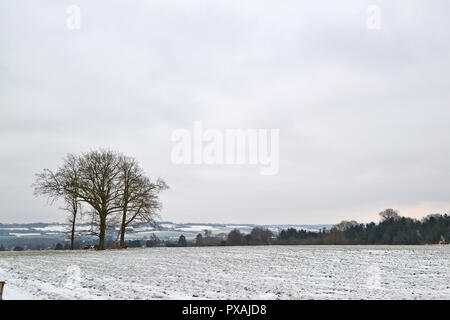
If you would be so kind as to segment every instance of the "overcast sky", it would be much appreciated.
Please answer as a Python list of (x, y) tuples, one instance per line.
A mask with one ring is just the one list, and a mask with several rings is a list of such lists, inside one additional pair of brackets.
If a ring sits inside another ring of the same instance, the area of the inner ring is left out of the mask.
[[(378, 221), (378, 212), (388, 207), (398, 208), (401, 214), (416, 217), (450, 210), (450, 3), (446, 1), (230, 1), (12, 1), (0, 0), (0, 222), (65, 221), (65, 215), (55, 206), (46, 205), (45, 199), (34, 199), (31, 185), (35, 174), (45, 168), (55, 169), (68, 152), (79, 153), (102, 147), (118, 150), (137, 158), (150, 176), (162, 176), (172, 188), (163, 194), (163, 219), (178, 222), (207, 222), (271, 224), (292, 223), (305, 224), (336, 223), (344, 219), (354, 219), (362, 222)], [(280, 130), (280, 166), (278, 175), (260, 175), (258, 165), (176, 165), (171, 162), (172, 132), (180, 127), (191, 130), (195, 120), (200, 120), (205, 127), (221, 129), (246, 128)], [(77, 4), (81, 10), (81, 29), (72, 31), (67, 26), (67, 6)], [(380, 30), (367, 28), (367, 7), (371, 4), (380, 6)]]

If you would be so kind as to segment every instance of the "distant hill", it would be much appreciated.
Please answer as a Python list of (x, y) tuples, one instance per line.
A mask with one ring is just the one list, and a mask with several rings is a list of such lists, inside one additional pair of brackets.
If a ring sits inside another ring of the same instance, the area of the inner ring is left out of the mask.
[[(177, 239), (182, 234), (189, 239), (195, 238), (198, 233), (202, 233), (206, 229), (211, 231), (213, 235), (227, 234), (234, 229), (238, 229), (243, 233), (249, 233), (255, 227), (261, 227), (270, 229), (276, 235), (280, 229), (293, 228), (311, 231), (318, 231), (323, 228), (330, 228), (332, 224), (310, 225), (292, 225), (288, 224), (276, 225), (236, 224), (198, 223), (176, 223), (167, 221), (158, 222), (158, 227), (154, 227), (147, 224), (135, 224), (127, 229), (127, 239), (144, 239), (149, 238), (153, 233), (162, 240)], [(6, 238), (10, 240), (16, 238), (65, 238), (66, 234), (69, 229), (69, 225), (62, 223), (40, 223), (18, 224), (4, 224), (0, 223), (0, 240)], [(90, 224), (78, 224), (77, 231), (81, 232), (85, 235), (89, 234)], [(112, 236), (115, 232), (110, 231)]]

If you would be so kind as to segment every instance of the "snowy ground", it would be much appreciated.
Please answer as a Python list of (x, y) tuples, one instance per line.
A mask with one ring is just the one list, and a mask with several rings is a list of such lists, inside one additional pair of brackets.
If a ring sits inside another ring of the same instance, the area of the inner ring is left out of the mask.
[(93, 251), (54, 251), (0, 252), (0, 280), (6, 280), (4, 299), (11, 299), (373, 299), (450, 299), (450, 246), (262, 246), (258, 247), (212, 247), (131, 249), (99, 252)]

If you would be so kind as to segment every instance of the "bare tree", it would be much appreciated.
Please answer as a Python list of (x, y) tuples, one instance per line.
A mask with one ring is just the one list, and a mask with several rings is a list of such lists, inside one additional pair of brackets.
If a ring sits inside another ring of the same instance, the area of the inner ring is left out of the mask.
[(92, 151), (83, 155), (78, 158), (78, 164), (80, 179), (79, 185), (68, 190), (69, 194), (73, 194), (91, 206), (98, 218), (99, 226), (99, 242), (98, 249), (103, 250), (105, 247), (105, 240), (107, 224), (107, 217), (111, 214), (120, 211), (120, 207), (116, 205), (117, 201), (121, 196), (120, 181), (119, 182), (120, 164), (122, 155), (117, 152), (102, 149), (97, 151)]
[[(70, 249), (73, 250), (74, 248), (75, 232), (76, 221), (78, 216), (81, 211), (81, 203), (77, 195), (73, 193), (69, 193), (65, 192), (64, 200), (65, 204), (64, 209), (69, 212), (70, 234)], [(76, 157), (72, 155), (69, 155), (66, 160), (66, 170), (70, 173), (66, 175), (67, 183), (75, 189), (78, 188), (79, 180), (79, 175)]]
[(150, 239), (146, 241), (146, 246), (149, 247), (153, 247), (159, 244), (160, 242), (159, 238), (153, 233), (150, 237)]
[(229, 232), (226, 242), (227, 245), (235, 246), (238, 245), (242, 245), (244, 242), (244, 237), (238, 229), (233, 229), (233, 230)]
[(256, 228), (253, 228), (250, 234), (250, 240), (255, 243), (258, 243), (269, 244), (270, 240), (273, 235), (273, 234), (269, 229), (254, 227)]
[(203, 229), (204, 234), (205, 238), (207, 238), (211, 237), (212, 233), (212, 230), (207, 229)]
[(44, 195), (48, 196), (48, 200), (52, 203), (59, 198), (64, 198), (64, 205), (62, 209), (69, 213), (70, 233), (70, 249), (73, 250), (74, 246), (76, 220), (81, 207), (80, 202), (76, 194), (67, 192), (68, 189), (77, 188), (79, 176), (76, 161), (76, 157), (70, 154), (69, 154), (65, 160), (64, 167), (60, 169), (55, 173), (47, 169), (43, 171), (43, 173), (38, 174), (35, 184), (35, 195)]
[(81, 205), (76, 197), (72, 197), (68, 196), (65, 200), (65, 204), (63, 208), (63, 210), (69, 212), (68, 223), (69, 221), (70, 227), (70, 250), (74, 250), (74, 244), (76, 232), (76, 222), (80, 212), (81, 212)]
[(196, 236), (196, 240), (195, 244), (198, 246), (202, 245), (203, 241), (203, 237), (201, 233), (200, 233)]
[(122, 157), (120, 165), (120, 174), (119, 178), (121, 185), (121, 196), (118, 200), (117, 204), (121, 209), (121, 222), (118, 237), (120, 234), (120, 247), (124, 247), (125, 243), (125, 234), (127, 226), (133, 222), (155, 223), (155, 221), (158, 216), (158, 212), (161, 208), (161, 203), (157, 195), (162, 191), (168, 189), (167, 185), (162, 179), (158, 179), (153, 183), (149, 178), (145, 176), (144, 172), (135, 159), (128, 157)]
[(393, 208), (388, 208), (378, 214), (381, 216), (381, 221), (385, 221), (391, 219), (396, 220), (400, 219), (400, 217), (397, 210), (391, 209)]
[(349, 221), (343, 220), (345, 221), (342, 221), (338, 224), (333, 226), (333, 229), (339, 231), (345, 231), (353, 227), (358, 225), (358, 223), (357, 222), (353, 220)]

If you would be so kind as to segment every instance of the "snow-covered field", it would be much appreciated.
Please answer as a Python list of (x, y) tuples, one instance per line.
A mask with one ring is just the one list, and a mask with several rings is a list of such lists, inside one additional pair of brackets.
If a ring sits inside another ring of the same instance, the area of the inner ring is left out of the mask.
[(54, 251), (0, 252), (0, 280), (6, 280), (4, 299), (11, 299), (373, 299), (450, 299), (450, 246), (261, 246), (257, 247), (209, 247), (133, 249), (97, 252), (93, 251)]

